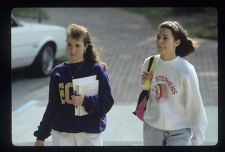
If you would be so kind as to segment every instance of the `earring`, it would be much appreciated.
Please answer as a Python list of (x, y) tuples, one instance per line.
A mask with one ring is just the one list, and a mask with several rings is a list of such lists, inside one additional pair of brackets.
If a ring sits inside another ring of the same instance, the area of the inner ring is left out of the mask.
[(86, 52), (86, 48), (84, 51), (84, 55)]

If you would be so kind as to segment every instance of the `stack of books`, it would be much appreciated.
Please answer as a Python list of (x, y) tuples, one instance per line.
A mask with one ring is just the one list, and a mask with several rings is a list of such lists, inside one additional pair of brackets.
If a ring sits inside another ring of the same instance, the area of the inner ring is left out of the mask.
[[(92, 75), (94, 76), (82, 77), (84, 78), (73, 79), (73, 84), (74, 94), (79, 93), (85, 96), (93, 96), (98, 94), (99, 84), (99, 80), (96, 79), (96, 75)], [(88, 114), (85, 110), (83, 106), (75, 106), (75, 115), (78, 116), (83, 116)]]

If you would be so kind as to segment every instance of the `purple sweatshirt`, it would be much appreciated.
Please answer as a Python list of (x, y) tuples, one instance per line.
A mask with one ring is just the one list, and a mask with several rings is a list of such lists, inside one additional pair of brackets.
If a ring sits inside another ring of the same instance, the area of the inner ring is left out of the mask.
[[(66, 63), (66, 62), (59, 65), (54, 68), (51, 74), (50, 80), (49, 91), (49, 99), (48, 104), (40, 124), (34, 134), (39, 140), (44, 140), (50, 136), (51, 129), (63, 132), (74, 133), (84, 132), (91, 133), (99, 133), (105, 130), (106, 126), (106, 114), (111, 108), (114, 103), (114, 101), (111, 93), (111, 89), (106, 71), (102, 67), (101, 65), (97, 63), (84, 61), (83, 65), (82, 62), (70, 64)], [(71, 95), (73, 94), (72, 77), (69, 71), (69, 66), (75, 79), (93, 75), (97, 75), (97, 79), (99, 80), (99, 90), (98, 95), (92, 96), (85, 96), (84, 99), (83, 105), (88, 114), (83, 116), (75, 116), (75, 109), (73, 104), (67, 104), (66, 100), (71, 99)]]

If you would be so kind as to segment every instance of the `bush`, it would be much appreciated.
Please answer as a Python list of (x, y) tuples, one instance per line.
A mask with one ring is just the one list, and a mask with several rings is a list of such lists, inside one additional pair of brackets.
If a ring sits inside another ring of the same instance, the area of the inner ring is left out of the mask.
[[(11, 13), (13, 13), (15, 16), (20, 17), (35, 19), (37, 19), (39, 16), (39, 8), (14, 8)], [(47, 14), (44, 10), (41, 9), (41, 14), (43, 19), (47, 19), (49, 18)]]
[(205, 11), (205, 8), (203, 7), (187, 7), (189, 8), (183, 7), (174, 7), (176, 8), (172, 8), (172, 12), (174, 15), (179, 14), (183, 14), (181, 15), (186, 14), (189, 15), (187, 14), (201, 13)]

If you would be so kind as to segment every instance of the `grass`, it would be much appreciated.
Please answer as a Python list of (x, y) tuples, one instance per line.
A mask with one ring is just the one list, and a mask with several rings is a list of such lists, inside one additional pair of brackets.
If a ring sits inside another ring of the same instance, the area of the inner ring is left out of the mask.
[(217, 12), (216, 8), (205, 7), (197, 8), (183, 8), (163, 7), (146, 7), (140, 8), (131, 7), (127, 8), (121, 8), (130, 12), (131, 12), (139, 14), (144, 15), (153, 26), (155, 29), (162, 22), (166, 20), (175, 20), (181, 23), (188, 32), (192, 37), (206, 38), (209, 39), (218, 40), (218, 27)]
[[(14, 8), (13, 10), (12, 8), (12, 13), (16, 16), (21, 17), (35, 19), (37, 19), (39, 15), (39, 8)], [(48, 20), (49, 18), (46, 12), (42, 10), (41, 13), (42, 13), (41, 16), (42, 14), (42, 19), (44, 19)]]
[[(132, 7), (126, 7), (120, 9), (126, 10), (133, 13), (137, 13), (145, 16), (155, 29), (162, 22), (166, 20), (175, 20), (181, 23), (188, 32), (192, 37), (206, 38), (209, 39), (218, 40), (218, 28), (217, 11), (215, 8), (209, 7), (190, 8), (174, 7), (144, 7), (140, 8)], [(15, 8), (11, 11), (15, 16), (24, 17), (35, 19), (39, 18), (38, 17), (38, 8)], [(49, 18), (46, 12), (42, 10), (42, 17), (47, 20)]]

